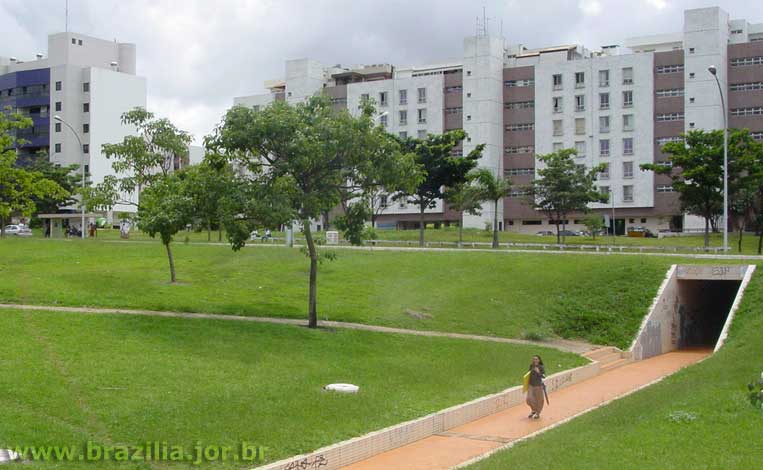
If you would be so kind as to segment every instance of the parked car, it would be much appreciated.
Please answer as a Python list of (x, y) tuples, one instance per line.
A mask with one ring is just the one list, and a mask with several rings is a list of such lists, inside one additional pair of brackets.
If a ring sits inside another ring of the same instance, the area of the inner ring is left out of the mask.
[(656, 235), (648, 229), (644, 227), (640, 226), (632, 226), (627, 228), (627, 233), (628, 237), (645, 238), (656, 238)]
[(539, 231), (535, 234), (538, 236), (554, 236), (554, 234), (552, 231), (544, 230), (543, 231)]
[(5, 227), (5, 231), (6, 235), (23, 236), (32, 236), (32, 230), (24, 224), (12, 224)]
[(559, 232), (560, 236), (580, 236), (580, 232), (569, 230), (562, 230)]

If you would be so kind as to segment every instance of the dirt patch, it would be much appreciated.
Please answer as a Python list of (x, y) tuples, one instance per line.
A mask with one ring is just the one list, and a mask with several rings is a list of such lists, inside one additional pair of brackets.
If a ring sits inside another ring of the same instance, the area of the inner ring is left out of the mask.
[(428, 320), (433, 318), (432, 315), (427, 313), (414, 311), (414, 310), (407, 309), (405, 312), (406, 315), (412, 318), (419, 320)]

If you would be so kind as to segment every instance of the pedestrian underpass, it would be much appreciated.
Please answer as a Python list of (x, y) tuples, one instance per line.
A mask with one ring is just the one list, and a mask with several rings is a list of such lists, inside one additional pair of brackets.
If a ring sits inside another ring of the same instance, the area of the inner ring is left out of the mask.
[(631, 348), (633, 359), (640, 360), (679, 349), (706, 348), (716, 350), (723, 344), (735, 312), (740, 302), (750, 278), (755, 269), (755, 265), (674, 265), (668, 272)]

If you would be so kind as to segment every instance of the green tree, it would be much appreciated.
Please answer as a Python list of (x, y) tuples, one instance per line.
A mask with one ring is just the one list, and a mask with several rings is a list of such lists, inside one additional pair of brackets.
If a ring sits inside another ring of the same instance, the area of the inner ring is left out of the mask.
[(595, 241), (597, 232), (603, 229), (605, 225), (604, 224), (602, 216), (599, 214), (589, 214), (583, 221), (583, 223), (589, 231)]
[[(707, 249), (710, 244), (710, 229), (714, 219), (718, 218), (723, 212), (723, 130), (708, 131), (694, 130), (683, 135), (685, 142), (669, 142), (662, 147), (663, 153), (669, 154), (668, 161), (641, 165), (642, 169), (671, 176), (673, 188), (679, 193), (682, 210), (705, 219), (704, 245)], [(731, 187), (742, 171), (742, 164), (745, 158), (743, 153), (754, 143), (748, 131), (729, 130), (728, 177), (731, 194)]]
[[(278, 101), (261, 110), (237, 106), (227, 112), (222, 123), (206, 141), (208, 149), (213, 153), (225, 156), (243, 167), (244, 192), (255, 201), (246, 201), (247, 207), (237, 211), (238, 216), (230, 220), (234, 229), (229, 235), (233, 248), (239, 249), (246, 241), (244, 229), (248, 220), (256, 219), (264, 222), (290, 225), (296, 221), (300, 223), (305, 237), (310, 264), (309, 274), (308, 323), (310, 327), (317, 327), (317, 274), (320, 258), (311, 228), (311, 222), (342, 203), (362, 196), (362, 182), (381, 167), (393, 167), (416, 168), (412, 155), (402, 152), (398, 146), (386, 146), (384, 153), (369, 152), (368, 142), (374, 142), (377, 132), (371, 106), (363, 106), (359, 116), (355, 117), (345, 110), (335, 112), (326, 97), (318, 96), (296, 104)], [(356, 212), (347, 212), (350, 217)]]
[(473, 184), (471, 178), (469, 181), (458, 183), (446, 191), (445, 199), (452, 210), (458, 211), (460, 215), (459, 228), (459, 238), (458, 245), (460, 248), (463, 244), (463, 236), (464, 214), (479, 215), (482, 208), (481, 203), (481, 196), (479, 188)]
[(494, 172), (486, 168), (479, 168), (474, 173), (474, 180), (477, 185), (482, 200), (492, 201), (494, 208), (492, 248), (499, 248), (498, 229), (498, 206), (500, 202), (504, 197), (508, 196), (511, 190), (511, 182), (504, 177), (494, 174)]
[(153, 180), (151, 184), (141, 192), (138, 210), (138, 228), (147, 233), (153, 238), (158, 235), (165, 248), (168, 259), (171, 283), (176, 283), (176, 271), (171, 246), (174, 236), (192, 222), (195, 211), (194, 197), (188, 191), (190, 180), (181, 173), (170, 173)]
[(50, 162), (49, 158), (46, 152), (39, 152), (28, 168), (33, 171), (40, 173), (45, 178), (55, 182), (65, 190), (67, 193), (59, 196), (47, 196), (38, 198), (34, 198), (37, 211), (41, 213), (53, 213), (57, 212), (59, 208), (72, 205), (77, 204), (77, 200), (74, 195), (81, 192), (82, 180), (82, 176), (79, 165), (73, 165), (63, 166)]
[(24, 140), (16, 139), (16, 131), (23, 129), (32, 125), (32, 120), (17, 113), (5, 112), (0, 111), (0, 237), (4, 237), (6, 224), (11, 216), (18, 214), (26, 216), (32, 215), (37, 209), (36, 202), (47, 198), (63, 199), (69, 196), (68, 192), (53, 180), (46, 178), (41, 172), (16, 166), (17, 154), (14, 146), (22, 144)]
[(564, 243), (562, 231), (566, 229), (566, 221), (569, 214), (576, 212), (589, 212), (588, 204), (596, 202), (606, 202), (607, 196), (600, 193), (595, 185), (597, 174), (603, 170), (603, 165), (597, 166), (589, 170), (575, 162), (576, 151), (572, 149), (563, 149), (556, 152), (536, 157), (544, 165), (537, 170), (537, 177), (528, 188), (528, 204), (536, 210), (543, 212), (547, 217), (555, 222), (557, 234), (557, 243)]
[(188, 181), (188, 192), (194, 200), (194, 204), (196, 208), (196, 217), (202, 220), (203, 224), (207, 228), (208, 241), (211, 241), (211, 233), (213, 225), (218, 227), (218, 241), (221, 241), (222, 233), (222, 221), (224, 217), (224, 212), (227, 206), (226, 202), (235, 190), (236, 182), (234, 170), (229, 163), (213, 164), (208, 159), (199, 164), (188, 167), (184, 172), (185, 177)]
[(410, 204), (416, 205), (419, 209), (419, 246), (424, 246), (424, 216), (426, 209), (435, 207), (438, 200), (443, 200), (448, 189), (460, 183), (467, 181), (468, 173), (475, 168), (485, 146), (481, 143), (465, 157), (453, 156), (451, 151), (466, 138), (466, 133), (462, 130), (452, 130), (439, 135), (430, 134), (424, 139), (411, 138), (400, 139), (405, 150), (415, 154), (415, 160), (424, 172), (424, 179), (410, 192), (402, 191), (396, 195), (395, 199), (404, 199)]

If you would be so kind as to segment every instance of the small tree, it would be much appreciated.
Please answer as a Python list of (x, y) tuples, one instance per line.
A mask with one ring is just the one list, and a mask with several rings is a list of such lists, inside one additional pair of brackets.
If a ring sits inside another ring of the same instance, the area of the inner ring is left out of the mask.
[(55, 213), (59, 208), (76, 204), (78, 200), (73, 196), (81, 191), (82, 180), (82, 176), (79, 165), (63, 166), (50, 162), (47, 152), (39, 152), (34, 159), (28, 169), (39, 173), (45, 178), (55, 182), (65, 190), (65, 194), (34, 198), (37, 211), (41, 213)]
[(470, 179), (470, 181), (459, 183), (447, 190), (445, 198), (451, 209), (459, 212), (460, 219), (459, 222), (459, 238), (458, 245), (460, 248), (463, 244), (463, 236), (464, 214), (467, 213), (471, 215), (479, 215), (481, 210), (481, 196), (479, 188), (472, 184)]
[(238, 106), (229, 110), (213, 135), (207, 138), (207, 146), (209, 150), (239, 163), (246, 171), (242, 176), (243, 190), (250, 198), (231, 220), (233, 229), (229, 235), (233, 248), (238, 249), (245, 243), (243, 219), (269, 219), (270, 223), (288, 224), (299, 221), (307, 243), (307, 254), (310, 260), (308, 306), (308, 327), (317, 327), (317, 271), (320, 258), (310, 223), (337, 206), (343, 201), (361, 197), (363, 188), (362, 183), (381, 166), (388, 167), (400, 166), (415, 170), (412, 155), (402, 152), (398, 146), (388, 146), (381, 154), (370, 150), (365, 144), (375, 141), (373, 134), (377, 132), (373, 117), (373, 107), (364, 105), (359, 116), (353, 116), (346, 110), (335, 112), (327, 98), (319, 96), (294, 105), (278, 100), (260, 111)]
[(211, 242), (211, 232), (213, 225), (218, 225), (218, 241), (222, 240), (222, 220), (224, 216), (225, 202), (235, 189), (236, 181), (233, 169), (229, 163), (213, 164), (206, 160), (200, 164), (190, 166), (183, 172), (187, 182), (187, 192), (193, 198), (196, 209), (195, 216), (203, 221), (203, 225), (207, 228), (207, 240)]
[(466, 133), (462, 130), (453, 130), (439, 135), (429, 134), (426, 139), (409, 138), (401, 139), (403, 148), (415, 154), (415, 161), (422, 169), (425, 176), (415, 189), (409, 192), (401, 191), (394, 199), (404, 199), (410, 204), (416, 205), (419, 209), (419, 246), (424, 247), (424, 216), (427, 209), (435, 207), (437, 201), (445, 198), (447, 189), (467, 180), (468, 173), (475, 168), (485, 146), (481, 143), (465, 157), (453, 156), (451, 151), (466, 138)]
[(192, 221), (195, 210), (194, 199), (188, 190), (190, 180), (181, 175), (172, 173), (154, 180), (151, 185), (143, 190), (138, 211), (138, 227), (152, 237), (158, 235), (165, 248), (168, 259), (171, 283), (176, 283), (176, 272), (171, 247), (171, 243), (175, 235), (182, 230)]
[(585, 167), (576, 163), (573, 159), (577, 152), (573, 149), (564, 149), (545, 155), (541, 155), (537, 157), (545, 166), (537, 170), (537, 177), (528, 188), (529, 197), (527, 201), (529, 205), (542, 212), (550, 219), (554, 220), (557, 233), (557, 243), (563, 243), (562, 231), (566, 229), (566, 221), (568, 214), (575, 212), (589, 212), (588, 204), (595, 202), (606, 202), (607, 196), (600, 193), (595, 185), (597, 174), (603, 170), (603, 166), (597, 166), (587, 171)]
[(599, 214), (590, 214), (583, 220), (583, 224), (584, 224), (591, 234), (595, 241), (597, 232), (604, 228), (604, 224), (602, 216)]
[(16, 166), (17, 154), (14, 146), (24, 141), (15, 138), (15, 131), (28, 127), (32, 125), (32, 120), (17, 113), (7, 113), (0, 111), (0, 237), (5, 237), (5, 227), (10, 217), (16, 214), (27, 215), (33, 214), (37, 209), (36, 203), (47, 198), (56, 199), (66, 199), (70, 194), (56, 182), (45, 177), (41, 172)]
[(496, 175), (490, 170), (486, 168), (480, 168), (474, 172), (474, 180), (479, 190), (481, 199), (493, 202), (494, 212), (492, 232), (493, 232), (492, 247), (495, 249), (499, 247), (498, 228), (498, 206), (500, 201), (510, 193), (511, 189), (511, 182), (504, 177)]

